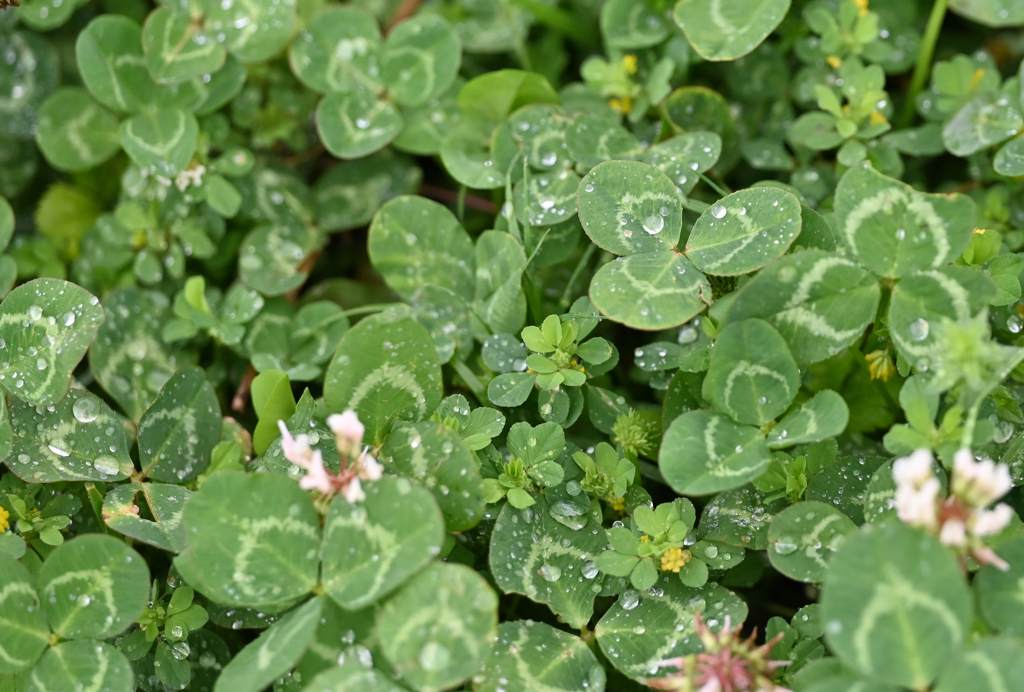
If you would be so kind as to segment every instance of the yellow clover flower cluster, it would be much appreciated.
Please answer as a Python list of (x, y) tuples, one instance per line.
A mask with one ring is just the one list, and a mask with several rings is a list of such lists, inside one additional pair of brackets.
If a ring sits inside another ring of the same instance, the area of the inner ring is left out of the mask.
[(675, 547), (667, 550), (661, 557), (661, 570), (677, 573), (689, 562), (692, 556), (690, 551)]

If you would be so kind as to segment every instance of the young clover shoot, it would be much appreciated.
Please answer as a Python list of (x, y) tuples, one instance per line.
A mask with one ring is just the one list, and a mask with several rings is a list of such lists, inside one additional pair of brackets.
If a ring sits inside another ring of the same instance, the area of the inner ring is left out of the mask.
[(627, 488), (635, 482), (636, 468), (629, 459), (620, 458), (614, 447), (603, 441), (596, 446), (593, 457), (581, 451), (573, 454), (573, 461), (585, 472), (585, 477), (580, 483), (582, 490), (592, 497), (606, 502), (614, 507), (622, 504)]
[(893, 462), (892, 473), (897, 486), (894, 503), (899, 517), (903, 522), (939, 536), (940, 542), (956, 550), (963, 562), (968, 555), (981, 564), (991, 564), (1004, 571), (1010, 566), (984, 543), (984, 539), (1002, 531), (1013, 520), (1014, 513), (1008, 504), (1001, 503), (988, 510), (990, 505), (1014, 487), (1008, 467), (988, 459), (976, 460), (969, 449), (961, 449), (955, 454), (948, 494), (943, 492), (940, 481), (933, 471), (934, 458), (929, 450), (921, 449)]
[(610, 343), (599, 337), (577, 344), (578, 326), (573, 320), (562, 321), (557, 315), (549, 315), (543, 322), (541, 327), (529, 326), (522, 331), (521, 336), (528, 349), (534, 352), (525, 359), (530, 372), (536, 373), (536, 385), (545, 390), (554, 390), (560, 386), (581, 387), (587, 380), (584, 362), (599, 365), (608, 360), (612, 354)]
[(717, 633), (712, 631), (698, 612), (694, 619), (697, 634), (703, 646), (702, 652), (660, 661), (658, 667), (674, 667), (679, 671), (664, 677), (644, 679), (644, 683), (655, 689), (679, 692), (791, 692), (786, 688), (780, 687), (772, 681), (776, 671), (792, 662), (771, 659), (772, 650), (785, 634), (780, 633), (762, 645), (755, 647), (756, 630), (746, 639), (740, 637), (742, 625), (732, 626), (730, 616), (726, 615), (722, 629)]
[(535, 427), (521, 421), (510, 428), (507, 438), (509, 457), (497, 479), (484, 479), (486, 502), (491, 503), (497, 502), (506, 497), (512, 506), (521, 509), (534, 505), (536, 501), (531, 494), (560, 484), (564, 477), (564, 468), (555, 460), (562, 452), (565, 446), (564, 432), (557, 423), (545, 423)]
[(632, 585), (639, 590), (645, 590), (654, 586), (659, 577), (659, 571), (678, 574), (682, 582), (688, 586), (699, 587), (706, 582), (708, 574), (707, 565), (682, 546), (697, 520), (692, 502), (682, 497), (670, 503), (664, 503), (655, 508), (644, 505), (635, 508), (628, 527), (621, 522), (616, 522), (607, 532), (610, 548), (598, 556), (595, 564), (601, 571), (614, 576), (629, 577)]
[(167, 660), (184, 661), (192, 651), (187, 641), (190, 633), (205, 626), (209, 619), (207, 610), (194, 601), (195, 593), (193, 588), (184, 585), (161, 595), (159, 582), (154, 581), (151, 588), (150, 599), (146, 609), (138, 619), (139, 628), (119, 639), (118, 647), (131, 660), (139, 660), (149, 653), (155, 643), (158, 649), (158, 657)]
[(286, 459), (303, 469), (307, 472), (299, 481), (301, 489), (318, 492), (321, 500), (325, 502), (339, 493), (350, 503), (360, 502), (366, 498), (361, 486), (361, 480), (378, 480), (382, 474), (382, 467), (370, 453), (368, 447), (361, 450), (365, 428), (354, 411), (349, 410), (341, 414), (333, 414), (327, 418), (327, 423), (334, 434), (337, 448), (341, 456), (340, 469), (336, 475), (325, 466), (321, 451), (310, 448), (309, 437), (304, 434), (293, 437), (282, 420), (278, 422), (283, 437), (282, 446)]

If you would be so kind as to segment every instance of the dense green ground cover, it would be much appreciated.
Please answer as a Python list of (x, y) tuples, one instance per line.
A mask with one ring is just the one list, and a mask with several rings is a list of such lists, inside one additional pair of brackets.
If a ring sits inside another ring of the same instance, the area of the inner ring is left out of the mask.
[(160, 692), (173, 689), (222, 692), (613, 692), (639, 690), (848, 692), (1024, 690), (1024, 412), (1024, 302), (1024, 137), (1024, 0), (919, 0), (363, 0), (25, 0), (0, 15), (0, 692)]

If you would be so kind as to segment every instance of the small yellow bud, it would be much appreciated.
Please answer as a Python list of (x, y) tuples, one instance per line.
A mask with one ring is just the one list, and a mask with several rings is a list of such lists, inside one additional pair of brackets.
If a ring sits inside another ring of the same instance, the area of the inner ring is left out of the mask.
[(612, 509), (616, 511), (623, 511), (625, 508), (624, 497), (615, 500), (611, 505)]
[(980, 83), (986, 72), (984, 68), (979, 67), (973, 74), (971, 80), (969, 90), (973, 92), (977, 88)]
[(832, 55), (826, 58), (826, 62), (834, 69), (839, 69), (842, 64), (842, 60), (838, 56)]
[(9, 512), (1, 506), (0, 509), (0, 533), (4, 532), (8, 529), (9, 525)]
[(870, 115), (870, 123), (873, 125), (877, 125), (888, 122), (886, 117), (878, 111), (872, 111)]
[(629, 54), (622, 57), (622, 67), (626, 74), (633, 75), (637, 73), (638, 68), (636, 55)]
[(887, 349), (879, 349), (868, 354), (864, 357), (869, 366), (869, 372), (872, 380), (879, 379), (887, 381), (896, 370)]
[(973, 231), (973, 233), (978, 234), (984, 234), (986, 231), (986, 229), (976, 228)]
[(864, 17), (868, 12), (869, 0), (853, 0), (858, 7), (858, 16)]
[(624, 97), (620, 98), (614, 98), (610, 99), (609, 104), (612, 109), (624, 115), (628, 115), (631, 111), (632, 101), (631, 97)]
[(661, 570), (677, 573), (689, 562), (692, 556), (690, 552), (677, 547), (668, 549), (661, 557)]
[(641, 543), (645, 543), (649, 542), (650, 538), (651, 537), (647, 535), (643, 535), (639, 538)]

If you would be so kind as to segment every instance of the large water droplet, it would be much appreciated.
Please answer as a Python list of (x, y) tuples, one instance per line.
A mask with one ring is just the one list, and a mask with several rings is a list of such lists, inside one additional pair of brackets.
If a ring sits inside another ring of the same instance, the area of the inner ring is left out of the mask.
[(918, 318), (909, 325), (909, 334), (911, 339), (915, 341), (922, 341), (928, 337), (930, 328), (928, 322), (922, 318)]
[(450, 662), (450, 654), (447, 648), (442, 645), (435, 642), (428, 642), (421, 650), (418, 658), (421, 666), (428, 671), (439, 671), (447, 668)]
[(87, 423), (94, 421), (98, 416), (99, 408), (94, 400), (87, 398), (81, 398), (74, 403), (73, 408), (73, 413), (78, 422)]
[(781, 540), (775, 542), (774, 547), (775, 552), (781, 555), (789, 555), (796, 551), (798, 546), (793, 542)]
[(558, 566), (554, 565), (543, 564), (539, 570), (540, 575), (547, 581), (552, 582), (556, 581), (561, 577), (562, 571)]
[(711, 213), (715, 218), (720, 219), (724, 218), (727, 214), (727, 210), (722, 204), (716, 204), (710, 208)]
[(644, 220), (643, 225), (645, 231), (649, 234), (654, 235), (660, 233), (664, 227), (664, 219), (661, 215), (655, 214), (651, 214)]
[(683, 345), (691, 343), (697, 340), (699, 335), (694, 327), (690, 326), (685, 326), (679, 330), (678, 343)]

